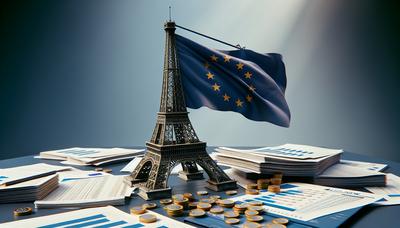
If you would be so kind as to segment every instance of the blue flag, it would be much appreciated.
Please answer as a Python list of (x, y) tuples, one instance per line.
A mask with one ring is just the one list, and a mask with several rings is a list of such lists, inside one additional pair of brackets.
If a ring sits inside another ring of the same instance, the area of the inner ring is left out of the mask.
[(229, 51), (223, 51), (210, 49), (181, 36), (176, 35), (176, 40), (177, 54), (179, 59), (182, 82), (187, 107), (195, 109), (205, 106), (214, 110), (227, 111), (232, 111), (240, 113), (247, 118), (256, 121), (266, 121), (281, 126), (288, 127), (290, 122), (290, 111), (285, 99), (284, 94), (286, 87), (286, 78), (285, 67), (280, 54), (262, 54), (249, 50), (244, 49)]

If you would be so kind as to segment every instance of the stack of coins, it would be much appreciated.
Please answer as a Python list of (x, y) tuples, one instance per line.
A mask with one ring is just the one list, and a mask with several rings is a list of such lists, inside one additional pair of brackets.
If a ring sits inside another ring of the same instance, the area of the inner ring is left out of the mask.
[(141, 206), (145, 209), (153, 209), (157, 208), (157, 204), (155, 203), (146, 203)]
[(259, 194), (259, 190), (255, 189), (246, 189), (245, 193), (247, 194), (254, 195), (258, 195)]
[(183, 197), (188, 199), (190, 201), (188, 202), (193, 202), (195, 200), (192, 194), (190, 193), (185, 193), (184, 192)]
[(272, 220), (272, 223), (277, 224), (285, 225), (290, 221), (286, 218), (276, 218)]
[(163, 205), (167, 205), (172, 203), (173, 202), (172, 199), (164, 199), (160, 200), (160, 203)]
[(267, 189), (268, 187), (269, 181), (271, 180), (267, 179), (258, 179), (257, 182), (257, 187), (259, 190), (263, 189)]
[(271, 180), (270, 180), (272, 185), (280, 185), (282, 181), (282, 179), (280, 178), (271, 178)]
[(268, 189), (269, 192), (278, 193), (280, 192), (280, 185), (270, 185), (269, 184)]
[(189, 208), (189, 200), (187, 198), (183, 198), (183, 197), (181, 198), (174, 198), (173, 203), (174, 201), (174, 204), (182, 206), (185, 210)]
[(183, 214), (183, 206), (174, 204), (169, 204), (171, 205), (166, 206), (166, 208), (165, 208), (168, 215), (176, 217), (177, 216), (182, 216)]
[(212, 205), (208, 203), (199, 202), (197, 205), (198, 210), (199, 209), (203, 209), (201, 210), (207, 211), (211, 209)]
[(246, 203), (243, 203), (239, 204), (235, 204), (233, 208), (233, 211), (238, 212), (236, 213), (243, 214), (247, 209), (248, 205)]
[(259, 214), (259, 212), (254, 210), (246, 210), (245, 213), (246, 218), (248, 216), (260, 215)]
[(234, 201), (232, 200), (226, 199), (224, 200), (218, 200), (217, 203), (219, 206), (226, 208), (232, 208), (234, 205)]
[(143, 223), (152, 223), (157, 221), (157, 217), (155, 215), (151, 214), (145, 214), (140, 216), (139, 217), (139, 221)]
[(206, 195), (209, 193), (206, 191), (199, 191), (198, 190), (197, 195)]
[(246, 187), (246, 189), (257, 189), (258, 187), (258, 185), (256, 184), (247, 184)]
[(135, 207), (130, 208), (131, 215), (132, 214), (138, 215), (140, 214), (144, 214), (146, 211), (145, 207), (144, 209), (143, 206), (137, 206)]
[(262, 214), (262, 213), (264, 210), (263, 206), (248, 206), (248, 210), (251, 210), (256, 211), (260, 214)]
[(189, 216), (194, 217), (202, 217), (206, 214), (204, 210), (200, 209), (194, 209), (189, 212)]
[(215, 204), (216, 200), (212, 198), (203, 198), (199, 200), (201, 202), (208, 203), (212, 205), (213, 204)]
[(23, 207), (25, 208), (16, 208), (14, 211), (14, 215), (17, 216), (23, 216), (32, 214), (33, 212), (32, 208), (28, 207)]
[(283, 174), (281, 173), (276, 173), (272, 176), (275, 178), (283, 179), (281, 178), (283, 178)]
[(236, 195), (237, 193), (237, 191), (235, 190), (231, 190), (224, 192), (228, 195)]
[(225, 211), (224, 210), (222, 207), (216, 206), (218, 207), (214, 207), (210, 209), (210, 212), (214, 214), (221, 214)]

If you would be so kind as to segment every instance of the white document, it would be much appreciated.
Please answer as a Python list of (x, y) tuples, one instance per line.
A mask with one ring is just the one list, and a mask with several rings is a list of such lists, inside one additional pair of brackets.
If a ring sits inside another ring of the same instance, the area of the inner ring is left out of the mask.
[(254, 200), (261, 201), (264, 203), (264, 207), (268, 213), (272, 213), (278, 215), (301, 220), (306, 221), (327, 215), (350, 209), (364, 206), (375, 202), (383, 198), (381, 196), (374, 194), (337, 188), (327, 187), (316, 185), (300, 183), (287, 183), (281, 185), (281, 193), (277, 193), (277, 194), (266, 191), (261, 191), (259, 195), (252, 196), (250, 195), (239, 196), (231, 199), (236, 201), (247, 202)]
[(376, 171), (378, 172), (382, 171), (388, 167), (388, 165), (387, 164), (375, 163), (358, 161), (346, 160), (341, 160), (340, 163), (343, 164), (354, 167), (362, 168), (366, 170), (372, 171)]
[(129, 187), (124, 181), (124, 176), (107, 175), (105, 176), (94, 178), (81, 179), (66, 181), (62, 181), (59, 185), (59, 187), (42, 200), (35, 201), (35, 206), (38, 208), (47, 208), (70, 207), (86, 207), (93, 206), (116, 205), (125, 205), (125, 196), (130, 196), (134, 188)]
[(10, 168), (0, 169), (0, 185), (10, 185), (26, 181), (45, 176), (53, 174), (60, 171), (70, 170), (73, 167), (51, 165), (43, 163), (39, 163), (37, 164), (29, 165)]
[(151, 214), (157, 216), (157, 221), (153, 223), (142, 223), (138, 220), (140, 215), (131, 215), (111, 206), (104, 207), (84, 209), (44, 216), (0, 224), (0, 226), (5, 228), (28, 227), (101, 227), (113, 227), (118, 228), (129, 227), (133, 228), (144, 227), (154, 228), (165, 227), (185, 228), (190, 227), (194, 227), (189, 225), (148, 210), (145, 214)]
[(59, 178), (60, 182), (64, 182), (69, 181), (80, 179), (94, 178), (99, 177), (112, 175), (110, 174), (105, 172), (91, 171), (87, 171), (83, 170), (73, 169), (74, 170), (61, 172), (59, 174)]
[(332, 177), (333, 178), (346, 177), (351, 178), (362, 177), (366, 177), (376, 175), (381, 175), (384, 173), (377, 172), (382, 170), (388, 165), (382, 164), (372, 163), (355, 161), (343, 160), (341, 160), (340, 163), (334, 165), (327, 169), (321, 174), (317, 177), (320, 178), (328, 178)]
[(366, 187), (367, 190), (373, 193), (377, 194), (384, 195), (384, 200), (374, 203), (376, 205), (396, 205), (400, 204), (400, 177), (390, 173), (389, 172), (386, 176), (387, 180), (386, 178), (387, 183), (385, 187)]

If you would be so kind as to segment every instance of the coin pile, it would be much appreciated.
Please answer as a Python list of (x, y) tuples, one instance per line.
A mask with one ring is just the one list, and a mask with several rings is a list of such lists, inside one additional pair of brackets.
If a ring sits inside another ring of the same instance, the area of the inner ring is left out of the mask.
[(174, 198), (173, 203), (174, 201), (174, 204), (182, 206), (185, 210), (189, 208), (189, 202), (188, 198), (183, 198), (183, 197), (181, 198)]
[(157, 204), (155, 203), (146, 203), (141, 206), (145, 209), (153, 209), (157, 208)]
[(14, 215), (17, 216), (23, 216), (32, 214), (33, 212), (32, 208), (28, 207), (23, 207), (25, 208), (16, 208), (14, 211)]
[(217, 203), (219, 206), (226, 208), (232, 208), (234, 206), (235, 202), (232, 200), (226, 199), (224, 200), (218, 200)]
[(200, 202), (197, 204), (197, 208), (200, 209), (204, 210), (205, 211), (209, 211), (211, 209), (212, 205), (209, 203)]
[(236, 213), (242, 214), (247, 210), (248, 204), (244, 203), (240, 203), (242, 204), (235, 204), (233, 208), (233, 211), (238, 212)]
[(280, 185), (270, 185), (269, 184), (268, 189), (269, 192), (278, 193), (280, 192)]
[(228, 195), (236, 195), (237, 193), (237, 191), (235, 190), (231, 190), (224, 192)]
[(286, 218), (276, 218), (272, 220), (272, 223), (277, 224), (285, 225), (290, 221)]
[(259, 190), (263, 189), (267, 189), (268, 187), (269, 181), (271, 180), (267, 179), (258, 179), (257, 182), (257, 187)]
[(253, 183), (249, 184), (246, 185), (246, 189), (257, 189), (258, 187), (258, 185), (256, 184), (251, 184)]
[(280, 178), (271, 178), (271, 184), (274, 185), (280, 185), (282, 181), (282, 179)]
[(152, 223), (157, 221), (157, 217), (155, 215), (151, 214), (145, 214), (140, 216), (139, 217), (139, 221), (143, 223)]
[(225, 224), (226, 223), (230, 225), (238, 224), (240, 221), (239, 219), (235, 218), (229, 218), (225, 220)]
[(147, 209), (143, 208), (143, 206), (138, 206), (130, 208), (131, 215), (132, 214), (137, 214), (135, 215), (143, 214), (147, 211), (145, 210)]
[(247, 194), (254, 195), (258, 195), (259, 194), (259, 190), (255, 189), (246, 189), (245, 193)]
[(184, 192), (183, 197), (188, 199), (190, 201), (188, 202), (193, 202), (195, 200), (192, 194), (193, 193), (185, 193)]
[(172, 203), (173, 202), (172, 199), (163, 199), (159, 201), (162, 205), (167, 205)]
[(214, 207), (210, 209), (210, 212), (214, 214), (221, 214), (225, 211), (224, 210), (222, 207), (216, 206), (218, 207)]
[(165, 208), (168, 215), (176, 217), (177, 216), (182, 216), (183, 214), (183, 206), (174, 204), (171, 204), (165, 207)]
[(194, 217), (201, 217), (205, 215), (206, 214), (204, 210), (200, 209), (194, 209), (189, 212), (189, 216)]

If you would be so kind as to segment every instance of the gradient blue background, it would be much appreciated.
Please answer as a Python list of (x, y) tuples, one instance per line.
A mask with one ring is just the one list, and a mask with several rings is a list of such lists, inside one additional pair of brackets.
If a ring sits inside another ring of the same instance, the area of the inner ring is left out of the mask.
[[(160, 100), (164, 45), (163, 23), (168, 17), (168, 5), (173, 7), (173, 19), (179, 24), (235, 44), (240, 43), (248, 48), (261, 52), (277, 52), (283, 55), (287, 71), (287, 100), (292, 112), (291, 128), (279, 128), (271, 124), (247, 120), (237, 113), (212, 111), (206, 108), (190, 111), (190, 117), (199, 137), (210, 145), (239, 146), (261, 146), (282, 144), (288, 142), (330, 147), (400, 161), (399, 148), (400, 111), (399, 78), (400, 74), (399, 21), (399, 4), (391, 1), (311, 1), (303, 0), (283, 1), (279, 0), (259, 1), (116, 1), (90, 0), (84, 1), (73, 0), (69, 1), (0, 1), (0, 159), (37, 153), (44, 150), (78, 146), (141, 146), (150, 138), (155, 122)], [(225, 49), (229, 47), (177, 29), (178, 33), (210, 47)]]

